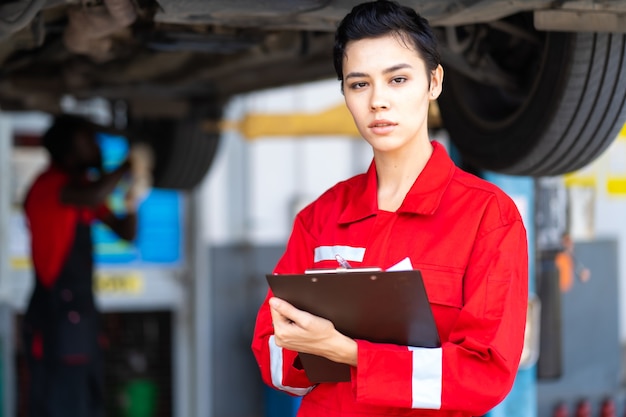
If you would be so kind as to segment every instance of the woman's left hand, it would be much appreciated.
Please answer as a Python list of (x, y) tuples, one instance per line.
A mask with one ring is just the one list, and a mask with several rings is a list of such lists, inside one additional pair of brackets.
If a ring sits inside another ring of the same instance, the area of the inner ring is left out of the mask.
[(356, 366), (357, 358), (357, 346), (355, 341), (338, 332), (331, 321), (298, 309), (284, 300), (272, 296), (269, 302), (274, 330), (275, 343), (280, 347), (299, 352), (309, 353), (325, 357), (331, 360)]

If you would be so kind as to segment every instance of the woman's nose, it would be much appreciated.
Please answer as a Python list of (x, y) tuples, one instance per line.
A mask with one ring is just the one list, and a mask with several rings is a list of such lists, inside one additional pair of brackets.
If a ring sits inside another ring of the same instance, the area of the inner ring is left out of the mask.
[(384, 93), (377, 88), (373, 88), (372, 94), (370, 102), (370, 106), (371, 110), (375, 110), (388, 109), (389, 107), (389, 102)]
[(377, 102), (372, 102), (371, 107), (372, 110), (377, 110), (386, 109), (388, 108), (388, 104), (385, 103), (380, 101), (375, 101)]

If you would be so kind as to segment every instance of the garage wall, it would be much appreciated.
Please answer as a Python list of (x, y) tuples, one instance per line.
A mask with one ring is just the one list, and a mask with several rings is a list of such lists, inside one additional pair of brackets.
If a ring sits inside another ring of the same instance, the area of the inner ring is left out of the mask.
[(271, 271), (285, 247), (280, 245), (270, 245), (262, 247), (235, 244), (214, 246), (208, 252), (210, 259), (210, 302), (213, 320), (211, 332), (212, 348), (211, 381), (213, 402), (212, 415), (224, 417), (261, 417), (265, 414), (264, 386), (251, 349), (252, 336), (257, 312), (267, 292), (266, 282), (264, 276)]
[[(623, 220), (626, 212), (626, 125), (615, 142), (594, 162), (588, 166), (572, 174), (562, 177), (567, 189), (569, 208), (569, 223), (574, 239), (581, 242), (591, 242), (596, 240), (611, 239), (617, 241), (617, 289), (619, 296), (618, 310), (619, 324), (619, 339), (622, 345), (626, 344), (626, 260), (626, 224)], [(592, 270), (592, 280), (601, 278)]]

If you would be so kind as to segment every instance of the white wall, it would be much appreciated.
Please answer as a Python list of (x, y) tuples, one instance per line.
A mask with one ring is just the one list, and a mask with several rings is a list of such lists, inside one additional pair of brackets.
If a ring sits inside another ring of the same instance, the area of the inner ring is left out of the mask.
[[(367, 169), (372, 158), (371, 149), (362, 139), (349, 137), (267, 137), (246, 141), (235, 128), (224, 132), (215, 162), (202, 186), (205, 204), (204, 209), (207, 218), (204, 236), (207, 242), (218, 244), (242, 241), (257, 244), (283, 244), (288, 237), (295, 213), (337, 182), (348, 178)], [(256, 93), (240, 96), (231, 101), (224, 114), (228, 126), (233, 126), (247, 114), (310, 113), (317, 113), (343, 102), (337, 80), (328, 80), (311, 84)]]

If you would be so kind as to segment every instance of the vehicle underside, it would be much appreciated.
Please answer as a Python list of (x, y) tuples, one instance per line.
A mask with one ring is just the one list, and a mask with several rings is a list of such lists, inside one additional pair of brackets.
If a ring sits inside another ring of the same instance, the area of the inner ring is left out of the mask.
[[(102, 0), (98, 1), (18, 0), (0, 4), (0, 110), (7, 111), (37, 110), (55, 114), (61, 112), (63, 100), (103, 99), (110, 105), (114, 126), (134, 140), (150, 140), (157, 151), (156, 179), (159, 186), (186, 189), (194, 187), (208, 170), (220, 136), (216, 129), (223, 105), (234, 94), (334, 77), (331, 55), (334, 29), (341, 18), (359, 1), (337, 0), (185, 0)], [(434, 25), (439, 39), (445, 73), (444, 93), (438, 102), (446, 130), (469, 166), (518, 175), (556, 175), (583, 167), (609, 146), (626, 119), (626, 0), (608, 2), (588, 1), (413, 0), (400, 2), (415, 9)]]

